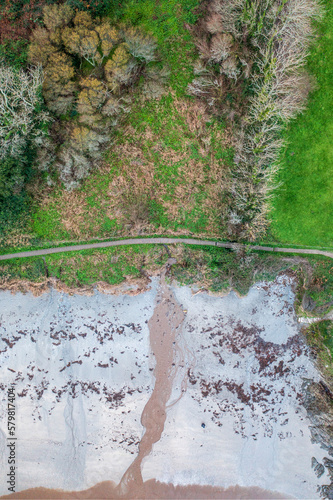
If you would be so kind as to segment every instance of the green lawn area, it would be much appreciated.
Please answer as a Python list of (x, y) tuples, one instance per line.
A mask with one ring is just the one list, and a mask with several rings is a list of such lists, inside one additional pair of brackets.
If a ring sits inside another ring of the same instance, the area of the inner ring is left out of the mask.
[(285, 134), (288, 144), (282, 159), (282, 166), (278, 179), (283, 184), (274, 194), (271, 231), (274, 239), (283, 243), (313, 246), (333, 246), (333, 85), (333, 7), (330, 0), (325, 0), (326, 14), (320, 25), (319, 34), (311, 51), (307, 70), (316, 77), (317, 87), (310, 96), (307, 108), (295, 121), (290, 124)]

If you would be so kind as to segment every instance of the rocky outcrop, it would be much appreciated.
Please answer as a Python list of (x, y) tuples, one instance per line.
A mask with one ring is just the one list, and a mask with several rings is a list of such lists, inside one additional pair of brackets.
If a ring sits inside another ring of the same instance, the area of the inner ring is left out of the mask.
[(320, 487), (320, 492), (323, 498), (328, 499), (333, 499), (333, 394), (331, 389), (325, 381), (321, 380), (319, 382), (307, 381), (304, 385), (304, 392), (305, 396), (304, 405), (307, 411), (311, 424), (310, 429), (313, 442), (320, 444), (322, 448), (326, 451), (328, 457), (324, 457), (322, 463), (319, 463), (314, 456), (312, 462), (313, 467), (319, 478), (326, 470), (331, 481)]

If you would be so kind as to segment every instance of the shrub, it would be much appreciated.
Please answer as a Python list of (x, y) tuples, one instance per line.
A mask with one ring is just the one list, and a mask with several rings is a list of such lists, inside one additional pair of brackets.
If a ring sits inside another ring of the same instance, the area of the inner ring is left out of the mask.
[(108, 137), (104, 134), (90, 128), (83, 126), (74, 126), (71, 133), (70, 140), (71, 147), (82, 154), (87, 154), (91, 157), (98, 158), (101, 153), (101, 147), (109, 141)]
[(47, 172), (56, 160), (56, 157), (54, 145), (52, 141), (46, 138), (43, 142), (43, 146), (37, 150), (36, 157), (34, 163), (35, 168), (41, 171)]
[(101, 25), (96, 27), (96, 32), (98, 33), (101, 44), (101, 50), (104, 57), (108, 57), (112, 49), (119, 43), (121, 39), (119, 31), (115, 28), (110, 26), (109, 22), (103, 22)]
[(44, 68), (47, 64), (50, 56), (57, 53), (58, 49), (50, 40), (50, 34), (46, 29), (38, 27), (34, 31), (32, 35), (31, 42), (29, 46), (28, 55), (28, 60), (31, 64), (36, 65), (41, 64)]
[(208, 13), (196, 29), (197, 45), (202, 59), (205, 63), (200, 75), (189, 86), (189, 92), (207, 100), (213, 110), (238, 119), (237, 143), (228, 191), (229, 209), (226, 215), (230, 236), (253, 240), (263, 235), (266, 229), (270, 194), (274, 187), (274, 180), (278, 165), (277, 160), (283, 143), (280, 138), (281, 131), (287, 122), (295, 117), (304, 107), (307, 95), (311, 87), (309, 79), (303, 69), (309, 44), (313, 36), (312, 20), (320, 15), (320, 0), (268, 0), (264, 2), (257, 0), (213, 0), (208, 6)]
[(110, 96), (103, 107), (101, 111), (103, 115), (111, 117), (119, 115), (122, 111), (127, 111), (128, 109), (124, 104), (122, 99), (112, 96)]
[(120, 86), (128, 84), (132, 79), (134, 70), (137, 66), (135, 60), (128, 51), (126, 43), (123, 43), (117, 47), (111, 59), (106, 63), (105, 68), (105, 74), (110, 90), (114, 92), (117, 92)]
[(52, 32), (67, 25), (72, 19), (74, 15), (74, 12), (69, 5), (57, 5), (53, 5), (45, 6), (43, 10), (43, 22), (47, 29)]
[[(58, 118), (59, 126), (54, 126), (52, 131), (55, 142), (55, 149), (59, 149), (59, 158), (54, 162), (67, 188), (72, 189), (88, 172), (110, 139), (109, 135), (113, 126), (117, 124), (116, 116), (128, 109), (122, 96), (129, 84), (133, 84), (144, 70), (145, 62), (154, 59), (155, 43), (152, 38), (137, 29), (117, 29), (106, 19), (95, 19), (84, 9), (77, 11), (75, 15), (73, 10), (68, 4), (48, 6), (44, 10), (44, 28), (36, 28), (29, 51), (29, 59), (31, 63), (43, 65), (45, 77), (43, 88), (43, 95), (48, 107)], [(48, 149), (38, 155), (45, 169), (50, 167), (53, 157)], [(70, 118), (77, 115), (75, 123), (71, 123)], [(83, 156), (86, 160), (79, 166)], [(59, 133), (61, 129), (66, 131), (66, 138), (63, 131)]]
[(27, 57), (28, 43), (26, 40), (19, 40), (15, 41), (9, 40), (5, 40), (0, 46), (0, 59), (5, 65), (13, 67), (17, 69), (21, 69), (26, 66), (27, 61)]
[(79, 185), (81, 180), (85, 178), (88, 174), (92, 166), (91, 161), (83, 154), (77, 151), (70, 147), (64, 147), (60, 154), (57, 161), (57, 165), (59, 173), (60, 179), (64, 184), (68, 190), (76, 189)]
[(43, 73), (40, 67), (35, 68), (27, 72), (0, 64), (0, 233), (14, 226), (17, 217), (26, 214), (28, 210), (28, 197), (23, 188), (30, 177), (32, 172), (31, 166), (36, 149), (47, 141), (47, 125), (50, 120), (48, 113), (44, 111), (42, 98), (40, 90), (43, 80)]
[(122, 199), (123, 207), (126, 217), (127, 222), (133, 226), (147, 221), (151, 219), (151, 199), (147, 195), (140, 193), (123, 193)]
[(100, 42), (98, 35), (95, 31), (90, 29), (83, 25), (79, 25), (72, 28), (66, 27), (63, 31), (62, 35), (62, 39), (66, 48), (68, 52), (78, 55), (84, 59), (92, 65), (96, 65), (99, 61), (98, 52), (98, 47)]
[(105, 85), (99, 80), (90, 76), (89, 78), (85, 78), (80, 81), (81, 92), (79, 93), (77, 103), (78, 103), (77, 110), (79, 114), (93, 114), (104, 104), (107, 94)]
[(45, 71), (45, 79), (43, 87), (43, 93), (47, 104), (50, 110), (58, 116), (66, 113), (71, 109), (75, 99), (74, 94), (76, 87), (74, 80), (75, 71), (71, 59), (66, 54), (59, 52), (50, 55)]
[[(28, 40), (32, 31), (41, 20), (42, 16), (43, 7), (48, 4), (59, 3), (59, 0), (1, 0), (0, 33), (0, 43), (3, 44), (9, 41), (13, 41), (22, 42)], [(19, 59), (21, 54), (17, 54)]]
[(212, 38), (210, 44), (210, 60), (218, 63), (225, 60), (230, 54), (232, 49), (233, 43), (233, 38), (230, 34), (224, 33), (216, 33)]
[(145, 80), (143, 88), (143, 94), (145, 98), (150, 99), (157, 99), (161, 97), (165, 92), (165, 85), (167, 78), (169, 75), (169, 71), (165, 68), (160, 69), (153, 67), (148, 68), (145, 74)]
[(9, 157), (5, 158), (7, 159), (0, 160), (0, 200), (2, 200), (16, 194), (16, 195), (20, 193), (24, 185), (24, 177), (21, 163), (16, 159)]

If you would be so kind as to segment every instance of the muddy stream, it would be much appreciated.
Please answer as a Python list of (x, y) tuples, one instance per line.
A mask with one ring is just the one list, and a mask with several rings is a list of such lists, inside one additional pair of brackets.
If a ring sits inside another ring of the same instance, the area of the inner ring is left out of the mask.
[(171, 395), (174, 378), (178, 368), (177, 363), (181, 362), (181, 358), (177, 355), (176, 338), (184, 319), (184, 314), (181, 307), (176, 301), (172, 292), (165, 282), (165, 277), (170, 267), (175, 262), (170, 258), (165, 269), (162, 273), (160, 287), (157, 297), (157, 302), (153, 315), (148, 323), (149, 328), (151, 349), (156, 361), (154, 372), (155, 382), (153, 392), (142, 413), (141, 422), (145, 430), (144, 434), (139, 445), (139, 452), (136, 458), (124, 475), (117, 489), (119, 496), (128, 496), (132, 498), (145, 498), (145, 490), (141, 472), (141, 465), (143, 460), (151, 451), (154, 443), (160, 440), (163, 431), (166, 418), (166, 406)]

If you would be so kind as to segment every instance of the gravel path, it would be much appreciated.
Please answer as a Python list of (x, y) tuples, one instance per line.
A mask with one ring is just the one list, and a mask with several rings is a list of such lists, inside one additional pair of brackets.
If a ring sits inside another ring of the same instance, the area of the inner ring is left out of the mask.
[[(210, 240), (203, 240), (187, 238), (175, 238), (160, 237), (156, 238), (133, 238), (103, 242), (67, 246), (61, 247), (19, 252), (11, 254), (0, 255), (0, 260), (37, 256), (57, 253), (90, 249), (112, 247), (126, 245), (149, 244), (173, 244), (182, 243), (201, 246), (213, 246), (225, 248), (236, 248), (243, 245), (232, 243), (227, 243)], [(260, 246), (256, 245), (248, 246), (245, 247), (254, 250), (273, 252), (295, 253), (302, 254), (322, 255), (333, 258), (333, 252), (313, 249), (285, 248)]]

